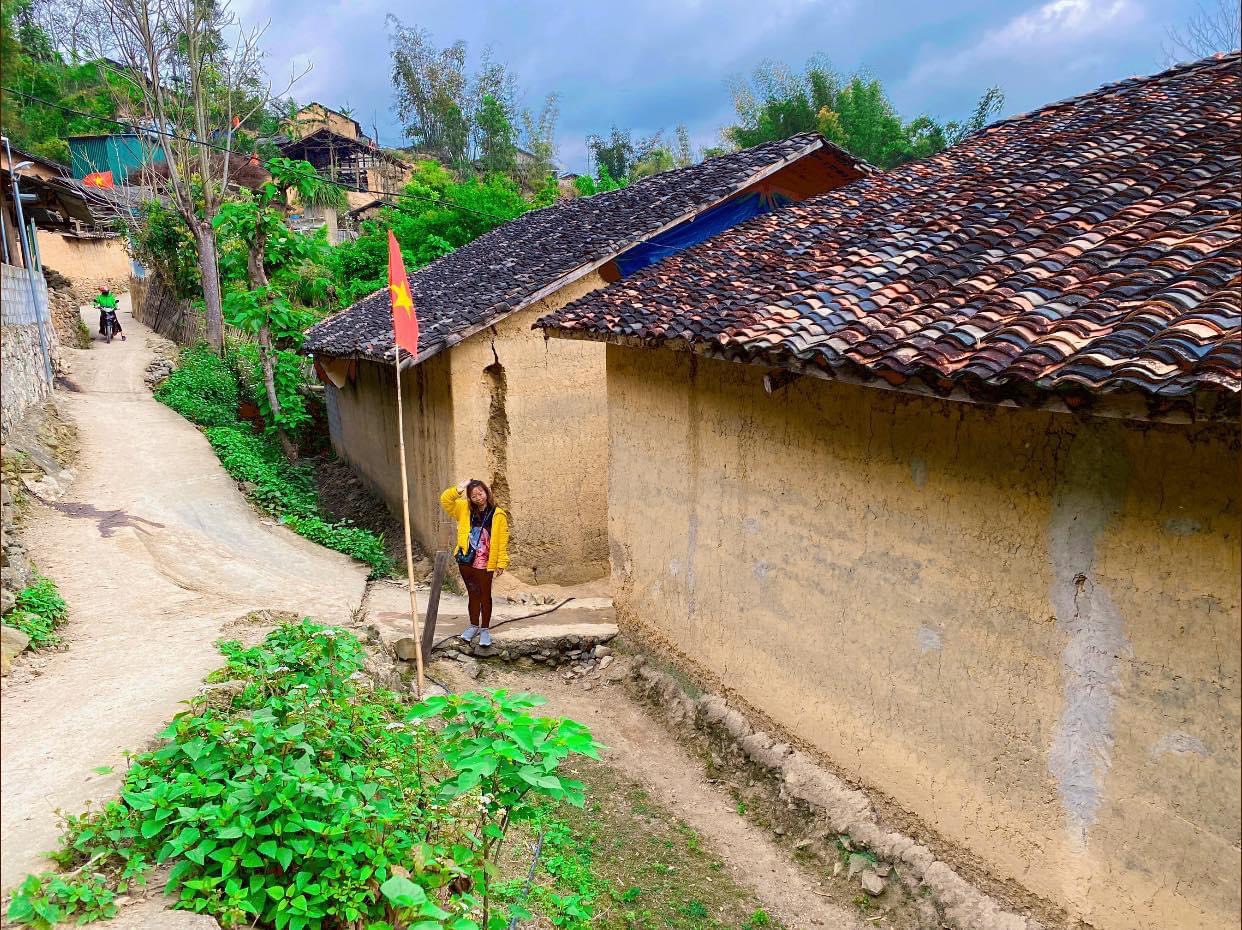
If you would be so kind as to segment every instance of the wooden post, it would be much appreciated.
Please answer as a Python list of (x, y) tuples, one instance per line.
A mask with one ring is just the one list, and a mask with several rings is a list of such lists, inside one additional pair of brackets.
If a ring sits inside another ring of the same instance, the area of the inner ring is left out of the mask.
[(449, 560), (449, 554), (447, 550), (441, 549), (436, 553), (431, 584), (423, 627), (421, 650), (422, 654), (430, 660), (438, 617), (438, 607), (442, 586)]
[(395, 364), (400, 466), (401, 472), (404, 532), (407, 568), (407, 581), (414, 638), (418, 646), (416, 650), (416, 699), (421, 700), (424, 684), (424, 656), (419, 634), (419, 621), (413, 577), (413, 568), (412, 545), (409, 506), (408, 478), (404, 436), (404, 423), (401, 384), (400, 347), (395, 347), (396, 364)]

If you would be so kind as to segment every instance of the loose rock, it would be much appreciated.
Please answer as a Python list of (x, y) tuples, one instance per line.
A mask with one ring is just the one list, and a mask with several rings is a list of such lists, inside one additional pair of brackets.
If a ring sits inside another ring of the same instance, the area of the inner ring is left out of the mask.
[(885, 886), (884, 880), (878, 876), (874, 870), (868, 870), (863, 872), (861, 880), (862, 887), (865, 892), (872, 896), (877, 896), (883, 893)]
[(418, 652), (418, 645), (417, 640), (412, 637), (404, 637), (393, 643), (393, 648), (397, 658), (403, 661), (409, 661), (416, 660)]
[(848, 859), (848, 877), (853, 878), (859, 874), (872, 869), (872, 862), (866, 857), (857, 853), (852, 853)]
[(0, 628), (0, 674), (8, 675), (11, 669), (13, 659), (29, 646), (30, 639), (28, 635), (20, 630), (6, 625)]

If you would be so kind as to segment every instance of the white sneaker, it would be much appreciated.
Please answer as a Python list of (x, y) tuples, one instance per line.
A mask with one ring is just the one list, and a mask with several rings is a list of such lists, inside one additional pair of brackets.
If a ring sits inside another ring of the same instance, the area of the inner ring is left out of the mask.
[(471, 642), (480, 631), (480, 627), (472, 625), (469, 625), (466, 630), (459, 635), (461, 639), (467, 642)]
[(482, 647), (489, 647), (492, 645), (492, 641), (489, 629), (482, 629), (479, 635), (479, 645)]

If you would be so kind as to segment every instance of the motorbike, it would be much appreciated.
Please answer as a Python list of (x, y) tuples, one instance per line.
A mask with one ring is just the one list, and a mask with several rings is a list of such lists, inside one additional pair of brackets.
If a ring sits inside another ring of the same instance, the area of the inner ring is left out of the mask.
[(108, 308), (102, 310), (103, 318), (102, 331), (106, 342), (111, 343), (114, 334), (119, 328), (119, 322), (116, 316), (115, 310)]

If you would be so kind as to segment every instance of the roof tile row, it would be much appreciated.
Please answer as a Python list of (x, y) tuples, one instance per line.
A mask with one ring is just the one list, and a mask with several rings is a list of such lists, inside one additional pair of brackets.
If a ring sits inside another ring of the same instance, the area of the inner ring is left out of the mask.
[[(536, 293), (584, 266), (610, 258), (691, 213), (710, 207), (744, 188), (759, 172), (814, 152), (826, 172), (837, 174), (841, 183), (861, 175), (869, 167), (812, 132), (710, 159), (696, 165), (645, 178), (621, 190), (566, 201), (524, 214), (410, 275), (410, 282), (420, 321), (419, 358), (426, 358), (472, 332), (524, 307)], [(388, 293), (383, 288), (310, 329), (304, 350), (324, 355), (392, 359), (393, 341)]]
[(1242, 389), (1240, 199), (1242, 176), (1237, 142), (1242, 128), (1242, 77), (1237, 53), (1122, 82), (994, 125), (939, 155), (878, 175), (741, 225), (617, 284), (585, 296), (539, 322), (552, 331), (589, 338), (684, 344), (709, 354), (800, 368), (851, 369), (897, 382), (913, 377), (1105, 391), (1129, 387), (1172, 396), (1207, 387), (1235, 393)]

